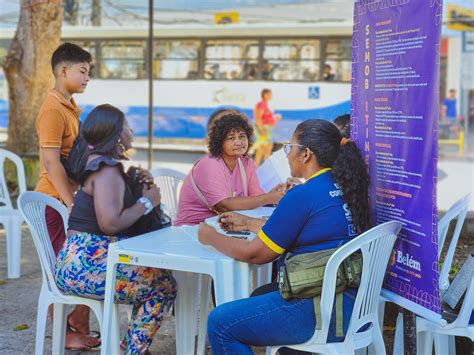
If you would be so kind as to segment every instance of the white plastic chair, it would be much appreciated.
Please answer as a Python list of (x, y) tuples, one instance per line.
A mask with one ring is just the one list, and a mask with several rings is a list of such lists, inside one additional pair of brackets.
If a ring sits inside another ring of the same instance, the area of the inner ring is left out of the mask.
[(454, 339), (455, 336), (469, 337), (474, 342), (474, 325), (468, 323), (474, 308), (474, 276), (473, 276), (464, 298), (459, 315), (453, 322), (443, 326), (421, 317), (417, 317), (416, 321), (417, 333), (417, 354), (428, 355), (432, 355), (432, 346), (434, 340), (435, 348), (435, 354), (455, 354)]
[[(452, 222), (456, 220), (456, 223), (448, 249), (439, 274), (439, 287), (440, 291), (449, 289), (449, 272), (451, 269), (453, 258), (468, 209), (470, 197), (469, 194), (454, 203), (446, 213), (438, 222), (438, 259), (440, 259), (444, 244), (447, 238), (447, 233)], [(397, 317), (394, 344), (394, 355), (403, 354), (403, 345), (404, 341), (403, 336), (403, 316), (400, 312)], [(382, 297), (379, 307), (379, 323), (383, 328), (385, 301)], [(455, 353), (455, 349), (454, 338), (446, 338), (449, 342), (448, 348), (450, 354)], [(437, 338), (434, 342), (438, 343)], [(437, 348), (435, 343), (435, 349)], [(422, 335), (417, 335), (417, 337)]]
[(18, 200), (19, 209), (29, 226), (32, 236), (39, 258), (42, 270), (42, 284), (38, 302), (37, 324), (36, 333), (35, 354), (43, 354), (46, 323), (48, 315), (48, 307), (54, 303), (53, 338), (52, 354), (64, 354), (66, 329), (66, 319), (65, 304), (73, 305), (82, 304), (91, 308), (97, 317), (99, 325), (102, 331), (103, 302), (96, 300), (74, 296), (63, 295), (57, 287), (54, 276), (54, 269), (56, 259), (48, 233), (45, 217), (45, 210), (46, 206), (53, 208), (61, 214), (65, 228), (67, 228), (68, 218), (68, 213), (66, 207), (62, 205), (59, 201), (47, 195), (36, 192), (26, 192), (21, 194)]
[(440, 290), (447, 290), (449, 287), (449, 272), (450, 272), (454, 255), (460, 235), (468, 211), (470, 196), (469, 194), (455, 203), (438, 222), (438, 259), (440, 259), (443, 248), (451, 222), (456, 220), (456, 223), (448, 250), (443, 262), (439, 276), (439, 286)]
[[(417, 317), (417, 346), (422, 355), (427, 353), (431, 354), (433, 341), (434, 341), (436, 354), (445, 354), (443, 353), (455, 354), (455, 345), (454, 336), (463, 336), (470, 337), (474, 342), (474, 325), (469, 326), (468, 324), (474, 303), (471, 299), (471, 303), (465, 300), (463, 305), (467, 310), (464, 315), (460, 313), (455, 321), (444, 326), (431, 322), (421, 317)], [(451, 268), (454, 255), (465, 219), (468, 211), (470, 196), (469, 194), (456, 202), (439, 221), (438, 226), (438, 258), (440, 258), (450, 225), (455, 220), (456, 222), (450, 243), (439, 274), (439, 288), (441, 293), (449, 288), (449, 273)], [(471, 290), (471, 298), (474, 296), (474, 290)], [(471, 289), (473, 289), (472, 281), (471, 283)]]
[[(315, 330), (314, 334), (310, 340), (305, 343), (297, 345), (282, 345), (267, 348), (267, 354), (275, 354), (279, 348), (284, 347), (305, 351), (319, 353), (325, 353), (346, 354), (353, 353), (357, 350), (373, 345), (377, 354), (385, 354), (385, 347), (378, 321), (377, 309), (382, 285), (390, 255), (395, 241), (402, 226), (400, 222), (390, 221), (375, 227), (347, 243), (331, 256), (326, 266), (321, 297), (321, 313), (322, 319), (321, 330)], [(363, 268), (361, 280), (347, 332), (343, 342), (335, 343), (328, 343), (327, 339), (335, 295), (336, 275), (340, 264), (351, 254), (360, 249), (363, 253)], [(362, 327), (370, 325), (367, 330), (359, 331)], [(295, 332), (298, 327), (295, 323)]]
[(169, 216), (174, 223), (177, 213), (177, 208), (180, 190), (183, 182), (186, 176), (182, 173), (178, 171), (172, 169), (164, 168), (157, 168), (150, 171), (153, 177), (155, 182), (160, 189), (162, 198), (162, 202), (165, 206), (164, 210)]
[(6, 233), (7, 257), (7, 278), (20, 278), (21, 252), (21, 226), (23, 222), (23, 218), (19, 210), (14, 208), (8, 190), (4, 170), (5, 160), (10, 160), (15, 164), (17, 172), (17, 177), (20, 194), (26, 191), (26, 183), (24, 166), (20, 157), (8, 150), (0, 149), (0, 223), (5, 227)]

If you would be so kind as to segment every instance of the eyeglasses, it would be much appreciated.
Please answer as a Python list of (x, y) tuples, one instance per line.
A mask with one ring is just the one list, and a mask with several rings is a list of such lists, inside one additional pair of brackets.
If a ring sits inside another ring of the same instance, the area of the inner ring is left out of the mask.
[[(287, 143), (283, 145), (283, 149), (285, 154), (287, 155), (290, 154), (292, 147), (293, 146), (298, 146), (302, 147), (307, 148), (306, 146), (299, 144), (295, 144)], [(310, 151), (311, 153), (311, 150)]]

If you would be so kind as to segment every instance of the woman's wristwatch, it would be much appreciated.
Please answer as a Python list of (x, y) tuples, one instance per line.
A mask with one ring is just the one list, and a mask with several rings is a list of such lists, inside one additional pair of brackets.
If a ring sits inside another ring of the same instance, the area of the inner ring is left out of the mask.
[(153, 209), (154, 208), (152, 203), (147, 197), (141, 196), (136, 202), (136, 203), (140, 203), (144, 205), (146, 209), (145, 213), (143, 214), (145, 215), (149, 214)]

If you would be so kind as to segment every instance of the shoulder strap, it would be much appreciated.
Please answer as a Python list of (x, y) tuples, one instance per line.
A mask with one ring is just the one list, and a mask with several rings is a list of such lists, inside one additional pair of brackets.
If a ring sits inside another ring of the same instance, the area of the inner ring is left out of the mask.
[(314, 315), (315, 315), (316, 327), (317, 330), (321, 330), (322, 328), (322, 324), (321, 305), (321, 297), (320, 295), (313, 297)]
[(336, 293), (336, 305), (335, 309), (336, 315), (336, 336), (341, 337), (345, 336), (344, 335), (343, 330), (343, 292), (339, 292), (341, 293)]
[(239, 166), (241, 178), (242, 178), (242, 183), (244, 196), (248, 197), (248, 186), (247, 175), (243, 164), (241, 159), (239, 157), (237, 160)]
[(213, 211), (212, 206), (210, 206), (209, 202), (199, 188), (193, 176), (194, 169), (199, 162), (205, 157), (208, 155), (204, 155), (206, 156), (201, 157), (193, 166), (190, 173), (190, 178), (192, 187), (194, 191), (198, 197), (204, 204), (209, 210)]
[[(344, 336), (343, 327), (343, 292), (337, 292), (335, 296), (336, 296), (335, 312), (336, 318), (336, 331), (335, 335), (338, 337)], [(317, 331), (322, 329), (321, 301), (321, 296), (319, 295), (313, 298), (314, 314), (315, 315), (316, 327)]]
[[(190, 173), (190, 179), (192, 187), (194, 191), (198, 197), (204, 204), (209, 210), (213, 211), (213, 209), (209, 202), (205, 196), (199, 188), (194, 178), (193, 174), (195, 166), (205, 157), (208, 155), (204, 155), (206, 156), (201, 157), (193, 166)], [(240, 173), (242, 180), (243, 190), (244, 196), (248, 196), (248, 188), (247, 175), (243, 164), (240, 158), (239, 157), (237, 161), (239, 167)]]

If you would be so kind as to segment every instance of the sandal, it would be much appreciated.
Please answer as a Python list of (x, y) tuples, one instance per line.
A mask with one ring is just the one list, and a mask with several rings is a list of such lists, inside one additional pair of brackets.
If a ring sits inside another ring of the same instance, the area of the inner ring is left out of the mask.
[[(101, 348), (101, 343), (100, 341), (97, 345), (89, 347), (88, 346), (80, 348), (72, 347), (65, 347), (65, 349), (73, 351), (91, 351), (100, 350)], [(76, 329), (69, 324), (69, 315), (67, 318), (67, 329), (77, 334), (86, 336), (88, 335), (82, 334), (77, 332)], [(100, 335), (101, 335), (99, 331), (92, 330), (89, 332), (89, 336), (94, 337), (92, 338), (100, 339)]]

